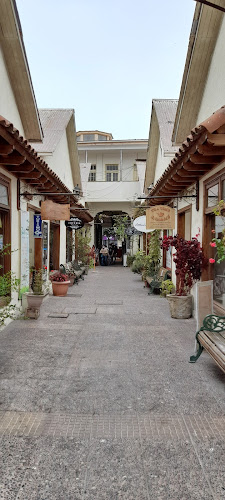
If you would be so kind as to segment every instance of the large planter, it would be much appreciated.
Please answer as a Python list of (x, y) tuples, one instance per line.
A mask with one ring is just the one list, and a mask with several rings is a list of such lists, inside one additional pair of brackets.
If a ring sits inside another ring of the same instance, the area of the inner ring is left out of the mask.
[(63, 297), (67, 295), (68, 289), (70, 282), (71, 281), (66, 281), (62, 282), (52, 281), (52, 282), (53, 295), (56, 296)]
[(42, 302), (44, 298), (44, 295), (36, 295), (32, 293), (26, 293), (27, 301), (28, 308), (35, 309), (40, 309)]
[(85, 268), (84, 274), (87, 275), (89, 270), (89, 265), (86, 265), (84, 266)]
[(181, 319), (187, 319), (191, 317), (192, 315), (192, 295), (183, 296), (179, 296), (172, 294), (171, 295), (167, 295), (167, 299), (169, 303), (170, 310), (171, 316), (172, 318)]

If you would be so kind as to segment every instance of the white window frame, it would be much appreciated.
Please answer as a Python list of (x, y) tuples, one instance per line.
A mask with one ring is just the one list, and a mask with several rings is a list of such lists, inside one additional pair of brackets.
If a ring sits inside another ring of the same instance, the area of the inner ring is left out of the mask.
[(96, 164), (92, 164), (90, 170), (88, 180), (90, 182), (96, 182)]
[[(119, 165), (117, 164), (105, 164), (105, 178), (106, 182), (118, 182), (119, 180)], [(117, 175), (117, 179), (114, 178), (114, 174)], [(109, 178), (110, 176), (110, 180)]]

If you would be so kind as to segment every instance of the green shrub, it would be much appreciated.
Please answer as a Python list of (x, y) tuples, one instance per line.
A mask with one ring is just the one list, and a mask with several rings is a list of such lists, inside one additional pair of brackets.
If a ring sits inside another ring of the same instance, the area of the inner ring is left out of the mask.
[(128, 267), (132, 266), (133, 263), (135, 259), (135, 255), (128, 255), (127, 258), (127, 265)]
[(161, 296), (162, 297), (166, 297), (166, 295), (171, 294), (175, 292), (175, 286), (172, 281), (173, 280), (168, 279), (164, 281), (162, 281)]

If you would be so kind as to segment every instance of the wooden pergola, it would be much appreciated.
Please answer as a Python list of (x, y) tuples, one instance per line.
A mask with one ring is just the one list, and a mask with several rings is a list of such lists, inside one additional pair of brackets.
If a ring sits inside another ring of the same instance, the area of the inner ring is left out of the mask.
[(77, 197), (73, 195), (56, 174), (52, 171), (44, 160), (42, 160), (38, 154), (26, 140), (20, 135), (18, 130), (14, 128), (13, 124), (9, 122), (0, 115), (0, 165), (10, 173), (17, 177), (18, 181), (22, 181), (33, 188), (36, 193), (47, 197), (58, 203), (66, 203), (70, 200), (72, 213), (80, 218), (86, 223), (91, 222), (93, 218), (77, 201)]

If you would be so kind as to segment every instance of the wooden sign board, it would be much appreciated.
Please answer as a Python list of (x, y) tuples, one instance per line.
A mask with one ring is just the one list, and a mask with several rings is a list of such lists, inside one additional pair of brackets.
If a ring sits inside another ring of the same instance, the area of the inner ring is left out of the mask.
[(70, 220), (70, 204), (57, 204), (50, 200), (46, 200), (41, 203), (41, 219), (44, 220)]
[(175, 210), (172, 208), (168, 206), (164, 205), (157, 205), (146, 209), (146, 228), (147, 230), (152, 229), (175, 229)]

